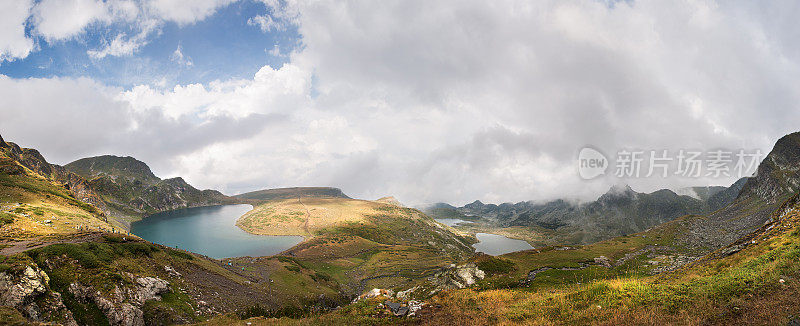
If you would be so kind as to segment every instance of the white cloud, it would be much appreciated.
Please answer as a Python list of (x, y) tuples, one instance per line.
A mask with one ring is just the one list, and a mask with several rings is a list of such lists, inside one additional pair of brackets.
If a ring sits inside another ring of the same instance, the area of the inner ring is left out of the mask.
[(182, 47), (183, 46), (179, 45), (178, 46), (171, 56), (170, 55), (170, 60), (182, 66), (192, 66), (193, 64), (191, 57), (186, 56), (183, 54)]
[(285, 30), (285, 26), (273, 20), (271, 16), (267, 15), (259, 15), (249, 18), (247, 24), (251, 26), (256, 26), (260, 28), (265, 33), (273, 30), (277, 31), (281, 31)]
[(25, 35), (25, 22), (29, 16), (29, 12), (33, 2), (29, 0), (22, 0), (20, 1), (6, 1), (0, 2), (0, 65), (4, 61), (9, 61), (20, 58), (26, 57), (33, 49), (34, 45), (33, 41)]
[(190, 24), (204, 19), (212, 14), (221, 7), (229, 4), (235, 0), (151, 0), (147, 1), (147, 7), (164, 20), (173, 21), (180, 24)]
[(49, 41), (57, 41), (71, 38), (81, 33), (89, 25), (96, 22), (107, 21), (112, 17), (108, 7), (104, 2), (97, 0), (44, 0), (36, 4), (33, 10), (33, 19), (37, 33)]
[(148, 44), (148, 38), (151, 34), (159, 31), (161, 23), (157, 20), (153, 19), (140, 18), (136, 25), (140, 29), (136, 34), (130, 37), (124, 33), (117, 34), (115, 38), (109, 42), (107, 42), (103, 48), (94, 50), (88, 50), (87, 54), (93, 58), (100, 59), (110, 56), (129, 56), (134, 54), (142, 47)]
[(271, 50), (267, 52), (272, 56), (277, 57), (285, 56), (281, 53), (281, 52), (280, 48), (276, 43)]

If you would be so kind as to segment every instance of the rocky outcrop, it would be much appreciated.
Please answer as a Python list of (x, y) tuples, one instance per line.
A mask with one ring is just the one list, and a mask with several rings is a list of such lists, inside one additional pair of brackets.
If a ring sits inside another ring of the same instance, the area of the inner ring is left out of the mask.
[(442, 290), (457, 289), (462, 289), (474, 284), (478, 280), (485, 278), (485, 272), (481, 270), (473, 263), (466, 264), (458, 266), (454, 265), (444, 268), (433, 276), (430, 279), (433, 289), (430, 293), (432, 294)]
[(47, 291), (46, 285), (49, 281), (47, 274), (36, 267), (27, 266), (21, 274), (16, 277), (5, 273), (0, 273), (0, 287), (3, 291), (0, 301), (5, 305), (16, 307), (22, 305), (25, 301), (38, 295), (43, 294)]
[(169, 285), (168, 281), (153, 277), (141, 277), (136, 279), (134, 288), (122, 289), (117, 285), (110, 296), (104, 295), (90, 286), (86, 286), (77, 282), (69, 284), (69, 291), (78, 300), (85, 303), (92, 302), (96, 304), (107, 318), (111, 325), (130, 326), (141, 326), (145, 325), (142, 308), (147, 300), (162, 300), (160, 295), (168, 291)]
[(29, 319), (35, 322), (41, 322), (57, 320), (66, 325), (77, 325), (71, 313), (64, 305), (60, 293), (48, 290), (49, 276), (35, 265), (29, 265), (17, 270), (13, 269), (0, 273), (0, 306), (8, 306), (16, 309)]

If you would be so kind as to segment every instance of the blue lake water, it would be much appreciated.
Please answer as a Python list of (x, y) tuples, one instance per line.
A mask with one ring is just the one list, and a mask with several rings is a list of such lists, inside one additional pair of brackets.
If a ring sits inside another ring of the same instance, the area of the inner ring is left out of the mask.
[(167, 246), (179, 248), (208, 256), (217, 259), (246, 256), (263, 256), (274, 255), (290, 248), (304, 240), (301, 236), (272, 236), (254, 235), (246, 232), (235, 225), (237, 219), (253, 208), (251, 205), (225, 205), (220, 206), (203, 207), (183, 209), (156, 214), (133, 223), (131, 227), (131, 233), (149, 241)]
[(500, 255), (512, 252), (533, 249), (531, 245), (525, 241), (521, 240), (508, 238), (500, 235), (483, 233), (476, 233), (476, 237), (480, 242), (473, 245), (477, 252), (482, 252), (494, 256)]
[[(481, 252), (495, 256), (517, 251), (534, 249), (530, 244), (523, 240), (513, 239), (500, 235), (484, 233), (476, 233), (476, 237), (479, 243), (473, 245), (477, 252)], [(471, 223), (465, 220), (450, 218), (445, 218), (443, 219), (436, 219), (437, 222), (453, 227), (461, 223)]]

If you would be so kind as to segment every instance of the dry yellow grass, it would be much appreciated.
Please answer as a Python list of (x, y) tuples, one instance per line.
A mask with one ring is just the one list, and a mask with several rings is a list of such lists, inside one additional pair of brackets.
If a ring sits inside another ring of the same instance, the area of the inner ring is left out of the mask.
[(14, 238), (21, 239), (45, 236), (73, 234), (88, 231), (105, 231), (118, 230), (104, 220), (101, 216), (74, 205), (69, 201), (60, 197), (43, 194), (34, 193), (15, 187), (0, 187), (0, 212), (14, 215), (14, 222), (0, 227), (0, 236), (7, 238)]
[(373, 201), (339, 198), (295, 198), (268, 202), (257, 206), (238, 220), (236, 225), (248, 232), (261, 235), (290, 235), (311, 236), (317, 230), (353, 222), (366, 222), (366, 216), (380, 214), (382, 209), (390, 205)]

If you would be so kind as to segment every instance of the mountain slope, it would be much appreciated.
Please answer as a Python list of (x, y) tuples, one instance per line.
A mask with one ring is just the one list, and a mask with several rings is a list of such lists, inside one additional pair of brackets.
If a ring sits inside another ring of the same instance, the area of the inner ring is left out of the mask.
[(104, 213), (105, 204), (82, 177), (68, 171), (61, 166), (50, 164), (34, 149), (22, 148), (14, 143), (5, 141), (0, 138), (0, 215), (2, 219), (0, 226), (0, 236), (9, 240), (31, 239), (44, 236), (61, 237), (89, 230), (111, 230), (115, 227)]
[(108, 155), (81, 159), (65, 165), (66, 169), (87, 179), (90, 187), (103, 198), (112, 216), (124, 218), (123, 221), (129, 222), (134, 219), (160, 212), (182, 208), (233, 203), (237, 201), (214, 190), (198, 190), (187, 183), (180, 177), (163, 180), (154, 175), (146, 164), (131, 157), (120, 157)]
[(743, 185), (740, 193), (732, 203), (702, 218), (684, 222), (689, 231), (680, 239), (683, 246), (700, 247), (713, 250), (729, 244), (769, 222), (772, 214), (784, 202), (796, 193), (800, 188), (800, 142), (800, 131), (780, 138), (770, 152), (758, 167), (756, 175), (747, 179)]
[(800, 190), (800, 132), (795, 132), (779, 139), (771, 151), (758, 167), (756, 175), (745, 184), (739, 196), (740, 199), (753, 198), (758, 198), (763, 199), (769, 202), (774, 202), (788, 193), (793, 193)]

